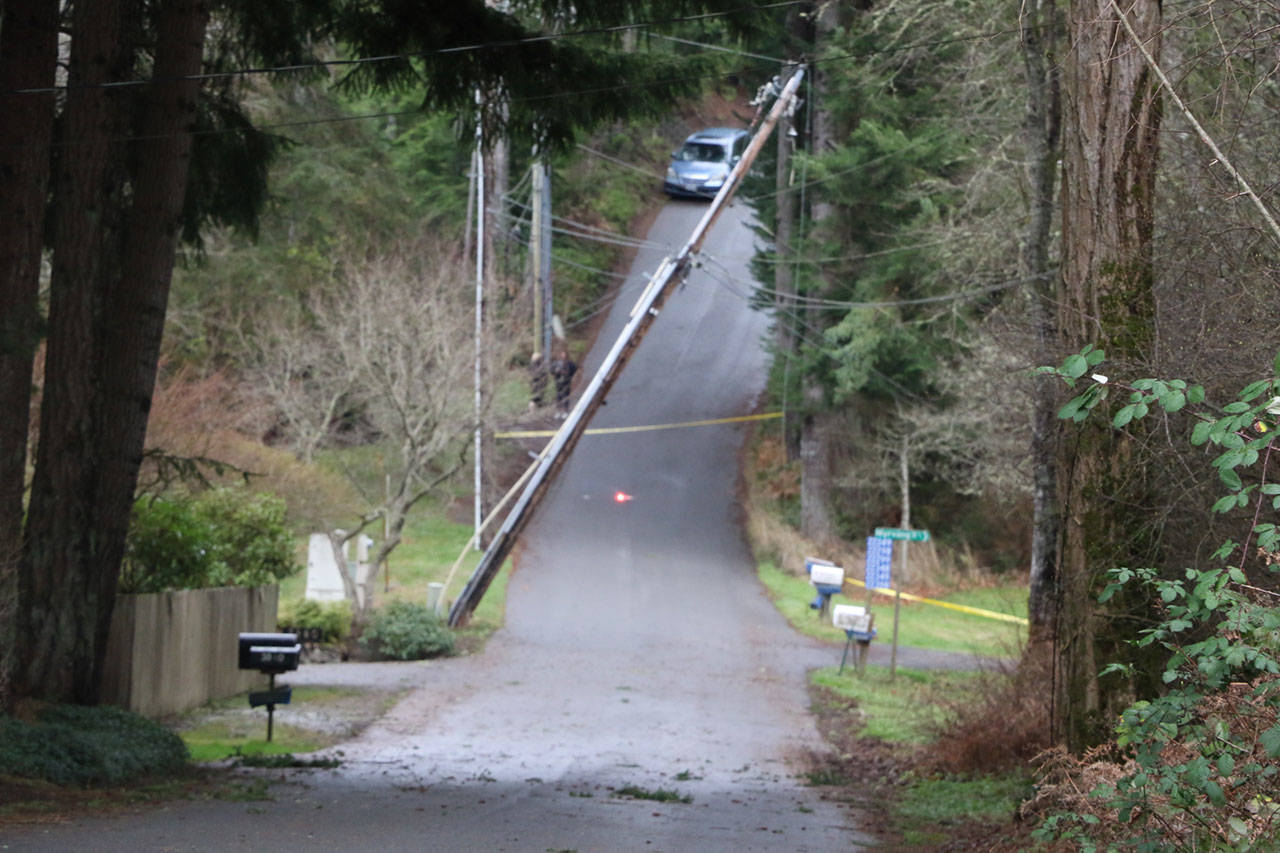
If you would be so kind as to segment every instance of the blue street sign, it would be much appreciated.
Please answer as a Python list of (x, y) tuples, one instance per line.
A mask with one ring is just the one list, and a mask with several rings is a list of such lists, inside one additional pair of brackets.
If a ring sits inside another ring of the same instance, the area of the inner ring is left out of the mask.
[(893, 549), (893, 539), (873, 536), (867, 538), (866, 555), (865, 580), (867, 588), (891, 589), (891, 569)]

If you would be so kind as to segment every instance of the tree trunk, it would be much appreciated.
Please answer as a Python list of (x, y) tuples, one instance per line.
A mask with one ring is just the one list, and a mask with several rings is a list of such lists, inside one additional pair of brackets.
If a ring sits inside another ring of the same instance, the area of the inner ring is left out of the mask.
[[(824, 392), (816, 376), (808, 375), (803, 378), (803, 403), (804, 417), (800, 433), (801, 480), (801, 531), (807, 537), (820, 542), (834, 538), (834, 526), (829, 508), (832, 483), (830, 442), (832, 427)], [(814, 96), (816, 103), (808, 105), (812, 111), (812, 155), (819, 156), (835, 145), (836, 128), (830, 111), (824, 108), (824, 95), (831, 84), (831, 75), (836, 72), (819, 66), (815, 71)], [(815, 25), (815, 43), (820, 50), (838, 26), (841, 15), (846, 11), (841, 4), (833, 2), (821, 5)], [(833, 204), (819, 192), (811, 204), (811, 222), (815, 232), (829, 226), (834, 212)], [(819, 328), (819, 312), (808, 309), (808, 325), (814, 329)], [(814, 282), (819, 295), (826, 289), (822, 283)]]
[[(0, 98), (0, 222), (7, 223), (0, 231), (0, 412), (5, 412), (0, 421), (0, 713), (11, 707), (10, 683), (14, 660), (18, 579), (34, 355), (40, 338), (38, 295), (54, 107), (53, 93)], [(58, 0), (6, 0), (0, 25), (0, 91), (49, 88), (55, 83)]]
[(125, 46), (126, 9), (122, 0), (76, 4), (72, 24), (74, 34), (62, 131), (66, 140), (74, 142), (74, 155), (61, 158), (55, 180), (55, 210), (49, 328), (38, 450), (29, 503), (19, 585), (19, 692), (56, 701), (86, 699), (96, 690), (95, 643), (100, 606), (99, 587), (83, 576), (85, 562), (92, 560), (99, 543), (90, 533), (89, 520), (96, 496), (89, 478), (93, 431), (91, 410), (95, 353), (95, 294), (110, 218), (109, 177), (116, 146), (112, 140), (126, 136), (122, 91), (102, 88), (101, 84), (124, 77), (132, 53)]
[(124, 236), (120, 274), (104, 280), (102, 327), (96, 377), (93, 464), (97, 499), (91, 511), (91, 528), (100, 545), (94, 560), (84, 567), (86, 576), (98, 585), (98, 601), (95, 673), (100, 672), (152, 401), (177, 243), (184, 204), (200, 83), (190, 78), (202, 71), (205, 30), (210, 16), (209, 0), (168, 0), (160, 6), (156, 29), (157, 47), (153, 82), (147, 89), (132, 183), (133, 196)]
[(829, 501), (832, 483), (830, 438), (831, 432), (831, 415), (822, 409), (822, 392), (814, 380), (807, 379), (805, 393), (805, 415), (801, 430), (801, 534), (819, 545), (834, 539), (835, 531), (829, 508)]
[[(1140, 54), (1129, 41), (1110, 4), (1101, 0), (1074, 0), (1070, 12), (1070, 46), (1063, 68), (1064, 107), (1063, 253), (1058, 323), (1065, 351), (1093, 342), (1105, 349), (1110, 360), (1128, 367), (1143, 362), (1154, 344), (1154, 302), (1152, 254), (1153, 202), (1160, 110), (1159, 92)], [(1057, 634), (1059, 669), (1055, 700), (1055, 734), (1077, 751), (1107, 736), (1117, 714), (1134, 697), (1156, 689), (1159, 667), (1138, 667), (1142, 681), (1127, 683), (1115, 675), (1101, 681), (1097, 674), (1107, 661), (1131, 660), (1134, 652), (1127, 644), (1143, 615), (1143, 602), (1111, 600), (1105, 608), (1096, 602), (1109, 568), (1160, 564), (1144, 515), (1146, 490), (1139, 458), (1141, 435), (1114, 431), (1097, 422), (1071, 434), (1060, 457), (1058, 473), (1062, 526), (1061, 595)], [(1159, 0), (1135, 0), (1127, 13), (1136, 32), (1158, 57), (1161, 16)]]
[[(1031, 281), (1031, 315), (1036, 341), (1035, 363), (1045, 365), (1055, 363), (1059, 357), (1053, 311), (1056, 283), (1050, 264), (1051, 231), (1060, 140), (1061, 108), (1056, 53), (1059, 25), (1055, 0), (1029, 0), (1021, 10), (1022, 48), (1028, 88), (1026, 126), (1030, 218), (1022, 254), (1022, 271)], [(1055, 458), (1057, 383), (1053, 377), (1042, 375), (1035, 377), (1031, 454), (1033, 467), (1033, 518), (1028, 607), (1032, 643), (1046, 641), (1053, 636), (1058, 537)]]
[[(199, 82), (184, 78), (200, 72), (209, 6), (202, 0), (169, 0), (157, 9), (154, 80), (141, 96), (140, 123), (129, 186), (113, 181), (112, 167), (127, 162), (108, 142), (126, 136), (113, 122), (132, 111), (107, 101), (110, 90), (74, 85), (124, 78), (123, 67), (133, 56), (131, 35), (124, 30), (138, 20), (138, 11), (113, 2), (77, 5), (67, 128), (78, 157), (67, 158), (60, 178), (46, 391), (23, 570), (28, 622), (24, 692), (45, 699), (91, 703), (97, 700), (102, 662), (153, 389), (178, 229), (184, 198)], [(122, 231), (113, 238), (111, 224), (127, 198)]]

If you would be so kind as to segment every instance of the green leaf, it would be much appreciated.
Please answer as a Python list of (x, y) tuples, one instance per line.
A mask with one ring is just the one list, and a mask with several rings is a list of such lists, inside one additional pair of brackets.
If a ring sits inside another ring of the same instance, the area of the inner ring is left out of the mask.
[(1239, 491), (1242, 487), (1242, 482), (1240, 476), (1233, 470), (1229, 468), (1224, 468), (1219, 471), (1220, 478), (1227, 487)]
[(1229, 754), (1225, 753), (1218, 758), (1217, 767), (1219, 773), (1224, 777), (1229, 776), (1234, 772), (1235, 766), (1235, 759)]
[(1224, 412), (1230, 414), (1239, 414), (1248, 411), (1251, 407), (1245, 402), (1238, 402), (1240, 401), (1228, 404), (1222, 408)]
[(1280, 725), (1276, 725), (1262, 732), (1259, 737), (1259, 743), (1266, 751), (1269, 756), (1273, 758), (1280, 757)]
[(1065, 359), (1062, 366), (1062, 372), (1073, 379), (1077, 379), (1083, 376), (1089, 370), (1089, 364), (1086, 358), (1079, 354), (1073, 354)]
[(1080, 410), (1083, 404), (1084, 400), (1083, 396), (1079, 396), (1065, 403), (1058, 413), (1057, 417), (1064, 420), (1073, 419)]
[(1265, 380), (1260, 380), (1247, 386), (1239, 393), (1240, 400), (1251, 401), (1270, 389), (1272, 381), (1269, 379)]
[(1117, 412), (1113, 419), (1113, 427), (1118, 429), (1124, 427), (1130, 423), (1134, 417), (1135, 407), (1134, 403), (1123, 407)]
[(1260, 490), (1263, 495), (1280, 495), (1280, 483), (1268, 483), (1262, 485)]
[(1211, 802), (1215, 805), (1220, 807), (1226, 805), (1226, 799), (1221, 787), (1214, 781), (1210, 780), (1203, 783), (1203, 789)]
[(1221, 440), (1221, 445), (1226, 448), (1233, 450), (1237, 450), (1244, 447), (1244, 439), (1236, 433), (1232, 432), (1223, 436)]
[(1185, 393), (1181, 391), (1172, 391), (1160, 398), (1160, 402), (1165, 411), (1171, 413), (1179, 411), (1186, 406), (1187, 399)]
[(1273, 362), (1273, 367), (1274, 373), (1278, 376), (1280, 376), (1280, 351), (1278, 351), (1276, 356)]
[(1236, 507), (1236, 498), (1235, 494), (1230, 494), (1219, 499), (1212, 505), (1212, 512), (1217, 513), (1225, 513), (1230, 511)]
[(1187, 390), (1188, 403), (1197, 404), (1203, 403), (1205, 396), (1205, 392), (1203, 386), (1199, 385), (1192, 385)]
[(1200, 421), (1195, 424), (1192, 432), (1191, 443), (1196, 446), (1203, 445), (1208, 441), (1212, 423), (1208, 421)]

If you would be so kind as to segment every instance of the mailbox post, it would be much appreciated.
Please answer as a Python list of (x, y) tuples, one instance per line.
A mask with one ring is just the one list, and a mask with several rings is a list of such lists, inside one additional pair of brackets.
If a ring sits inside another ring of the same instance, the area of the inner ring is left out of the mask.
[(835, 626), (844, 630), (846, 634), (846, 641), (839, 672), (842, 673), (852, 647), (856, 641), (858, 647), (855, 668), (859, 675), (864, 673), (871, 640), (876, 636), (876, 630), (872, 627), (874, 616), (866, 607), (855, 605), (835, 605), (832, 620)]
[(301, 649), (296, 633), (240, 633), (238, 645), (238, 667), (243, 670), (256, 669), (270, 677), (269, 689), (265, 691), (254, 691), (249, 694), (250, 707), (266, 706), (268, 713), (267, 742), (272, 741), (274, 712), (276, 704), (289, 704), (291, 700), (291, 687), (285, 686), (276, 688), (275, 675), (298, 669)]
[(842, 592), (844, 577), (844, 569), (828, 561), (811, 557), (805, 559), (805, 567), (811, 583), (815, 588), (817, 595), (810, 605), (812, 609), (817, 610), (820, 619), (825, 615), (831, 596)]

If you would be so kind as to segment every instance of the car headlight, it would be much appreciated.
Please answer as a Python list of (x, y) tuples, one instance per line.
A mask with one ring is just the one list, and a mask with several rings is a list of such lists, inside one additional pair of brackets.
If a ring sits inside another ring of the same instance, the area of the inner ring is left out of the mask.
[(672, 167), (668, 167), (666, 174), (666, 179), (673, 181), (677, 180), (677, 175), (676, 170)]

